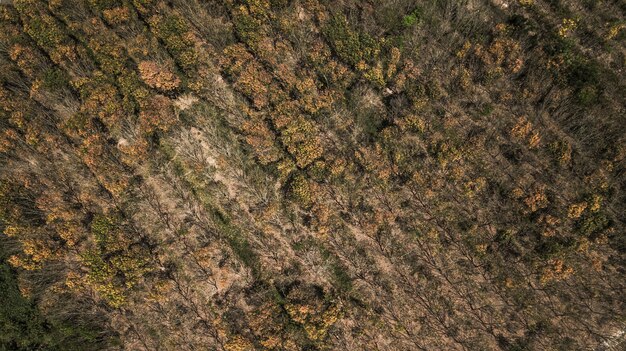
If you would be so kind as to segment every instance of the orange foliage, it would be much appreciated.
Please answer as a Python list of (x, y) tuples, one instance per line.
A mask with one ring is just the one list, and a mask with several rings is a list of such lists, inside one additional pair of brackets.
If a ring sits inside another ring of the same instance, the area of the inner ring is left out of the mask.
[(164, 91), (170, 91), (179, 87), (180, 83), (180, 79), (172, 72), (170, 67), (159, 64), (153, 61), (141, 61), (138, 66), (143, 81), (150, 87)]

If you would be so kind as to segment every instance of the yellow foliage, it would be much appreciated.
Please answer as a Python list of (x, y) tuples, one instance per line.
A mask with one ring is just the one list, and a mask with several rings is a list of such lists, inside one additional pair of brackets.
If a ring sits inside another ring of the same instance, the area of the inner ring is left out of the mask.
[(272, 76), (267, 71), (247, 49), (243, 44), (236, 44), (227, 47), (223, 51), (223, 57), (220, 58), (220, 64), (223, 70), (233, 78), (235, 88), (251, 100), (256, 108), (261, 109), (265, 107), (269, 104), (269, 96), (270, 92), (268, 88), (272, 80)]
[(37, 65), (44, 64), (38, 58), (35, 51), (31, 47), (18, 43), (10, 47), (9, 52), (9, 56), (18, 66), (25, 74), (29, 76), (33, 76), (37, 69)]
[(528, 135), (532, 128), (532, 123), (528, 121), (526, 117), (524, 116), (520, 116), (522, 117), (519, 117), (517, 122), (515, 126), (511, 129), (511, 135), (516, 138), (520, 139), (525, 137)]
[(317, 130), (315, 124), (301, 116), (287, 120), (285, 128), (281, 129), (280, 139), (287, 148), (288, 152), (294, 156), (297, 166), (303, 168), (310, 164), (322, 155), (323, 151), (319, 137), (317, 137)]
[(331, 161), (329, 167), (330, 174), (334, 177), (336, 177), (340, 175), (345, 171), (347, 164), (346, 160), (342, 158), (338, 157), (331, 159)]
[(333, 305), (324, 312), (321, 317), (317, 319), (315, 324), (308, 324), (305, 326), (305, 330), (309, 339), (314, 340), (323, 340), (327, 335), (330, 328), (336, 323), (339, 318), (340, 314), (340, 310), (338, 306)]
[(626, 23), (619, 23), (610, 27), (606, 37), (608, 40), (612, 40), (613, 39), (624, 29), (626, 29)]
[(484, 51), (482, 45), (475, 45), (474, 52), (482, 61), (486, 65), (488, 69), (495, 72), (506, 69), (513, 73), (516, 73), (520, 71), (523, 64), (521, 47), (519, 43), (513, 39), (503, 36), (506, 32), (506, 27), (497, 26), (495, 30), (497, 36)]
[(322, 312), (315, 309), (315, 306), (304, 304), (288, 304), (284, 307), (291, 319), (297, 323), (302, 325), (307, 335), (310, 340), (323, 340), (326, 336), (330, 327), (335, 324), (338, 319), (341, 311), (337, 305), (332, 305)]
[(308, 316), (314, 312), (310, 306), (299, 304), (286, 304), (285, 308), (291, 319), (298, 323), (303, 324), (307, 321)]
[(463, 89), (469, 89), (472, 85), (472, 81), (471, 72), (467, 69), (462, 67), (458, 75), (459, 86)]
[(574, 271), (572, 267), (567, 267), (564, 263), (562, 259), (549, 259), (547, 266), (544, 268), (540, 278), (542, 285), (551, 281), (556, 281), (566, 279), (573, 274)]
[(550, 151), (554, 153), (559, 164), (563, 166), (567, 165), (571, 161), (572, 149), (571, 145), (565, 141), (557, 141), (550, 143), (548, 147), (549, 147)]
[(303, 175), (298, 173), (292, 179), (290, 183), (290, 191), (295, 200), (299, 202), (301, 205), (306, 207), (311, 205), (313, 201), (309, 182)]
[(14, 235), (18, 240), (21, 245), (21, 252), (10, 257), (8, 261), (12, 266), (21, 268), (27, 270), (36, 270), (41, 268), (43, 264), (50, 260), (57, 259), (60, 255), (57, 243), (49, 238), (48, 234), (44, 231), (39, 231), (35, 228), (29, 228), (27, 232), (25, 228), (18, 228), (14, 225), (9, 227), (9, 234)]
[(512, 137), (519, 139), (525, 139), (530, 149), (538, 146), (541, 140), (540, 135), (538, 131), (533, 129), (533, 125), (525, 116), (521, 116), (513, 127), (510, 132)]
[(371, 67), (365, 71), (363, 75), (366, 79), (375, 84), (381, 87), (385, 85), (385, 81), (383, 73), (382, 64), (378, 61), (376, 65)]
[(591, 212), (598, 212), (601, 207), (602, 201), (602, 197), (598, 195), (593, 195), (592, 199), (589, 202), (589, 208)]
[(476, 251), (481, 254), (483, 254), (487, 251), (488, 245), (483, 243), (484, 244), (477, 244), (475, 247)]
[(86, 282), (85, 278), (81, 275), (75, 272), (70, 271), (66, 276), (65, 281), (65, 286), (71, 290), (76, 291), (82, 290), (85, 286), (85, 282)]
[(524, 202), (530, 211), (530, 212), (534, 212), (540, 209), (547, 207), (548, 203), (548, 199), (545, 193), (544, 187), (537, 187), (532, 193), (525, 197)]
[(563, 38), (567, 37), (577, 26), (578, 25), (578, 21), (574, 19), (568, 18), (564, 18), (559, 26), (558, 33), (559, 36)]
[(277, 170), (279, 174), (279, 178), (283, 180), (287, 178), (291, 172), (295, 170), (295, 164), (292, 159), (288, 158), (283, 158), (285, 159), (280, 160), (277, 165)]
[(226, 344), (224, 345), (224, 349), (227, 351), (247, 351), (254, 350), (254, 347), (252, 343), (246, 339), (241, 336), (237, 335), (230, 338)]
[(400, 60), (401, 54), (400, 50), (396, 47), (393, 47), (391, 50), (390, 59), (388, 65), (386, 74), (386, 78), (389, 79), (396, 73), (398, 64)]
[(458, 51), (457, 50), (456, 56), (459, 58), (464, 58), (467, 54), (469, 50), (471, 47), (471, 43), (468, 39), (464, 44), (462, 48)]
[(532, 132), (528, 138), (528, 145), (530, 148), (534, 148), (538, 146), (541, 140), (541, 138), (538, 131), (536, 131), (536, 130)]
[(102, 12), (105, 19), (109, 24), (114, 25), (118, 25), (127, 22), (130, 18), (130, 13), (128, 7), (114, 7), (116, 8), (106, 9)]
[(8, 263), (14, 267), (32, 271), (32, 270), (36, 270), (40, 268), (40, 265), (36, 264), (36, 263), (24, 258), (17, 255), (12, 255), (7, 261)]
[(276, 349), (281, 343), (281, 341), (279, 337), (274, 335), (271, 335), (260, 342), (263, 347), (267, 349)]
[(8, 236), (9, 237), (14, 237), (21, 233), (22, 231), (22, 229), (17, 226), (13, 225), (8, 225), (4, 230), (4, 234)]
[(118, 308), (122, 306), (126, 301), (122, 288), (116, 287), (112, 282), (108, 282), (103, 284), (94, 284), (94, 288), (100, 295), (100, 296), (104, 297), (106, 301), (110, 306), (114, 308)]
[(475, 196), (478, 193), (485, 188), (487, 182), (485, 178), (483, 177), (477, 177), (479, 178), (469, 180), (464, 183), (465, 195), (471, 198)]
[(587, 207), (587, 203), (583, 202), (575, 204), (574, 204), (569, 207), (568, 212), (568, 217), (572, 219), (574, 219), (579, 218)]

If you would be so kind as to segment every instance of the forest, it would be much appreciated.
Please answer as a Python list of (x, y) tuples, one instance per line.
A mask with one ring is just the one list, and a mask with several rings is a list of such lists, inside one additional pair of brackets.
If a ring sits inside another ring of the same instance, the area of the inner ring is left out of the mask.
[(0, 0), (0, 350), (290, 351), (363, 350), (619, 351), (626, 349), (626, 0)]

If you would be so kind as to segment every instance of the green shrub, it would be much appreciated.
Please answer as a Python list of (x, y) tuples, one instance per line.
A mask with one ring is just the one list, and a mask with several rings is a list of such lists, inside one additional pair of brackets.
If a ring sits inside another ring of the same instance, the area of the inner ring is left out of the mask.
[(600, 67), (594, 62), (580, 58), (576, 58), (569, 67), (567, 76), (568, 84), (574, 88), (577, 102), (584, 106), (588, 106), (597, 102), (599, 97), (601, 76)]
[(604, 213), (600, 212), (591, 212), (593, 213), (584, 216), (579, 220), (577, 224), (577, 228), (581, 234), (587, 237), (592, 237), (592, 238), (605, 230), (611, 226), (611, 221)]
[(57, 68), (47, 70), (44, 74), (43, 79), (43, 84), (45, 88), (52, 90), (56, 90), (68, 87), (69, 78), (66, 72)]
[(51, 50), (63, 42), (65, 35), (63, 31), (55, 19), (48, 15), (43, 15), (40, 17), (31, 19), (26, 26), (26, 31), (33, 40), (41, 47), (47, 50)]
[(304, 207), (310, 207), (312, 204), (312, 197), (309, 183), (305, 177), (301, 174), (297, 172), (291, 179), (288, 184), (288, 191), (289, 195), (293, 200), (299, 204)]
[(91, 231), (94, 236), (94, 238), (99, 245), (105, 246), (107, 242), (109, 236), (111, 232), (117, 228), (117, 226), (112, 219), (103, 215), (96, 215), (91, 224)]
[(35, 303), (21, 295), (16, 277), (16, 273), (5, 261), (7, 254), (3, 251), (3, 242), (0, 246), (0, 302), (0, 350), (48, 350), (52, 351), (59, 350), (95, 350), (105, 348), (105, 343), (113, 341), (102, 335), (102, 326), (98, 326), (92, 322), (84, 320), (73, 311), (73, 317), (62, 316), (61, 318), (53, 314), (46, 316), (42, 316)]
[(577, 91), (576, 96), (578, 103), (584, 106), (590, 106), (594, 104), (598, 101), (599, 94), (598, 90), (596, 86), (585, 86)]
[(365, 33), (361, 33), (351, 28), (345, 16), (334, 16), (330, 21), (329, 25), (325, 28), (324, 33), (337, 55), (344, 61), (356, 67), (361, 62), (369, 63), (375, 60), (378, 56), (380, 52), (380, 46), (377, 40)]
[(257, 42), (259, 38), (259, 33), (261, 26), (258, 20), (249, 15), (245, 14), (239, 14), (234, 17), (234, 23), (235, 29), (242, 41), (251, 45)]
[(409, 14), (404, 16), (402, 20), (402, 23), (403, 27), (408, 28), (420, 23), (422, 20), (422, 9), (418, 7), (414, 11)]
[(191, 70), (195, 68), (198, 62), (198, 56), (194, 48), (194, 43), (189, 33), (189, 28), (184, 18), (176, 15), (170, 15), (164, 18), (156, 17), (152, 20), (152, 24), (155, 28), (155, 34), (164, 42), (167, 49), (172, 55), (177, 63), (185, 70)]

